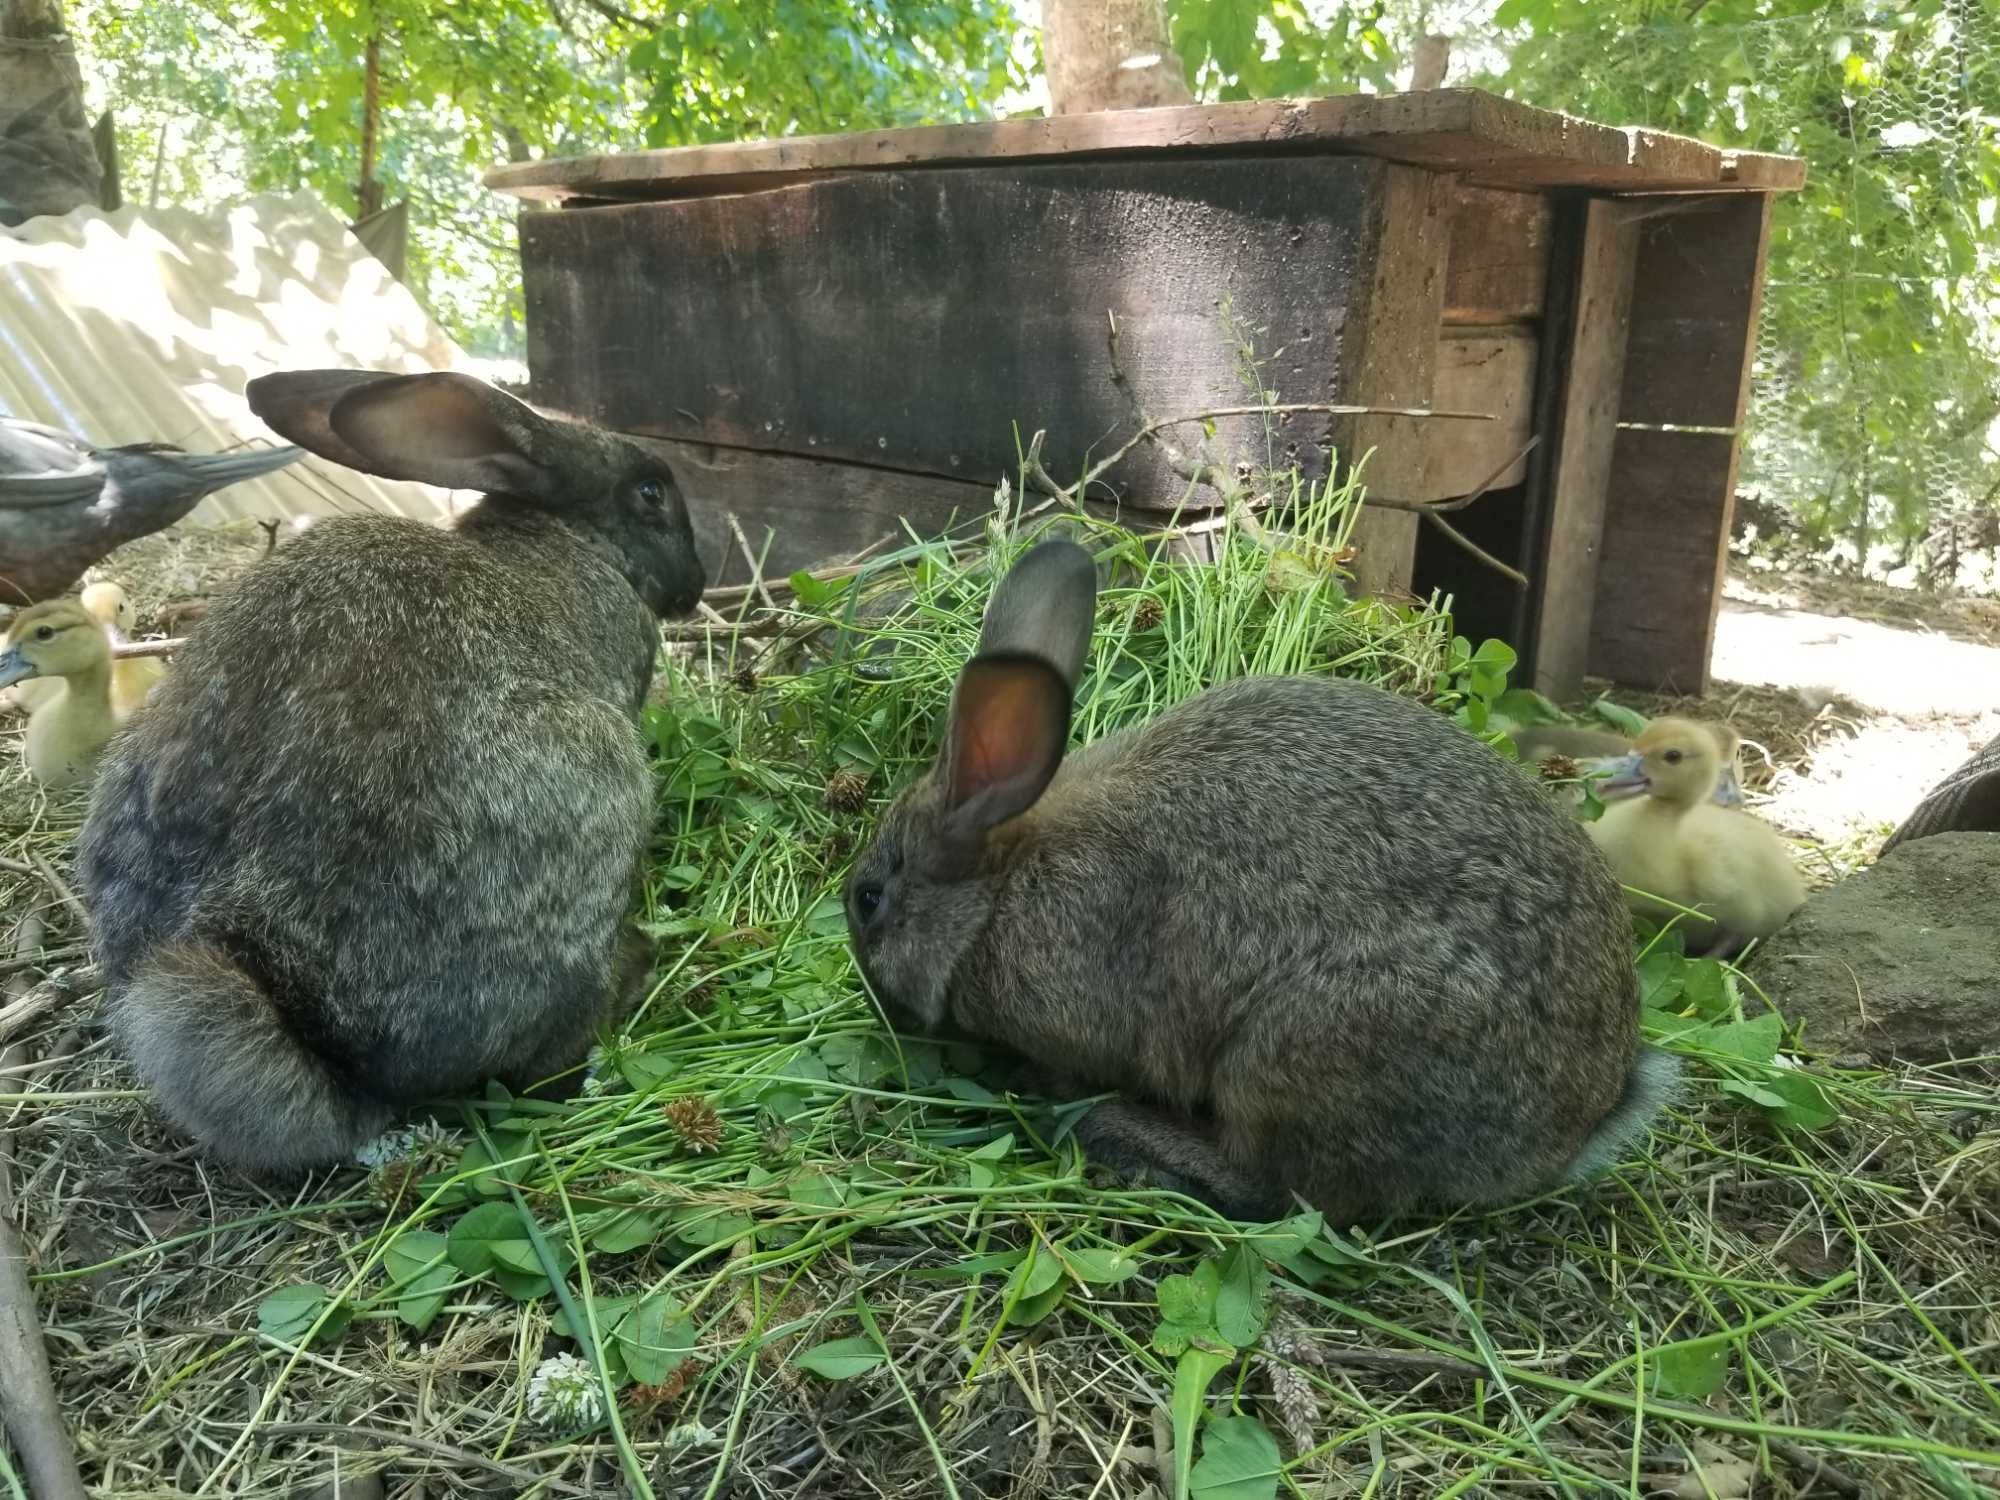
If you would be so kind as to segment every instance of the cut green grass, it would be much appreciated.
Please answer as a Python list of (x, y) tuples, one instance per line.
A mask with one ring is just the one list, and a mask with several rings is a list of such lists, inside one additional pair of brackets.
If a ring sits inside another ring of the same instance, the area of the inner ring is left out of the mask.
[[(8, 1085), (45, 1319), (86, 1471), (105, 1493), (261, 1495), (379, 1464), (434, 1493), (871, 1496), (1199, 1497), (1682, 1493), (1988, 1495), (2000, 1472), (2000, 1114), (1989, 1073), (1834, 1071), (1787, 1050), (1782, 1022), (1734, 970), (1685, 959), (1671, 934), (1641, 940), (1647, 1033), (1688, 1058), (1689, 1088), (1646, 1150), (1599, 1184), (1506, 1209), (1332, 1232), (1312, 1213), (1269, 1226), (1232, 1225), (1184, 1197), (1096, 1182), (1065, 1137), (1079, 1107), (1003, 1094), (976, 1053), (890, 1033), (854, 977), (837, 884), (884, 802), (926, 762), (990, 585), (1034, 528), (957, 547), (913, 544), (849, 583), (798, 583), (798, 631), (676, 663), (645, 728), (656, 751), (661, 813), (645, 900), (661, 963), (642, 1007), (594, 1056), (580, 1094), (558, 1105), (487, 1090), (468, 1130), (412, 1135), (400, 1157), (280, 1201), (208, 1168), (140, 1109), (116, 1063), (95, 1046)], [(1296, 492), (1297, 530), (1281, 537), (1242, 515), (1197, 538), (1207, 562), (1066, 516), (1111, 565), (1075, 732), (1092, 740), (1245, 672), (1339, 672), (1422, 698), (1485, 733), (1512, 654), (1455, 638), (1444, 609), (1354, 601), (1339, 567), (1355, 496)], [(34, 848), (57, 854), (61, 821), (35, 823)]]

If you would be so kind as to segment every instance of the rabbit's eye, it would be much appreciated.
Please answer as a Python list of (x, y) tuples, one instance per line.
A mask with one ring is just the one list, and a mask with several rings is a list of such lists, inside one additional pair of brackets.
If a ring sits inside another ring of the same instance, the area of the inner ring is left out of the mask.
[(879, 910), (883, 899), (883, 889), (878, 883), (869, 882), (857, 886), (854, 893), (854, 903), (857, 916), (865, 923), (873, 918)]
[(637, 489), (638, 497), (648, 504), (656, 506), (664, 505), (666, 498), (666, 485), (658, 478), (649, 478), (639, 482)]
[(1683, 751), (1676, 749), (1670, 749), (1664, 753), (1664, 760), (1671, 765), (1678, 765), (1683, 759)]

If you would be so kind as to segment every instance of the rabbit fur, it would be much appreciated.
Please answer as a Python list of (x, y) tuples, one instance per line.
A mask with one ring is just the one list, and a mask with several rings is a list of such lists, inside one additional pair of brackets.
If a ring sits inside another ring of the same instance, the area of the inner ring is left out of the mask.
[(1583, 832), (1507, 762), (1431, 709), (1372, 686), (1325, 678), (1257, 677), (1217, 685), (1138, 727), (1065, 756), (1072, 692), (1085, 662), (1094, 605), (1095, 567), (1080, 546), (1056, 539), (1028, 551), (994, 593), (978, 651), (959, 676), (939, 763), (893, 803), (845, 889), (850, 934), (862, 972), (898, 1026), (1001, 1045), (1068, 1095), (1117, 1091), (1080, 1121), (1077, 1136), (1094, 1160), (1194, 1193), (1233, 1218), (1264, 1219), (1285, 1212), (1294, 1192), (1344, 1224), (1418, 1207), (1493, 1204), (1595, 1174), (1640, 1137), (1675, 1083), (1675, 1061), (1640, 1044), (1631, 930), (1619, 887)]
[(684, 501), (668, 468), (635, 442), (543, 415), (469, 376), (324, 372), (272, 374), (249, 383), (250, 405), (275, 430), (317, 454), (368, 473), (488, 492), (449, 528), (383, 516), (323, 519), (219, 595), (145, 709), (110, 745), (80, 840), (79, 873), (108, 990), (110, 1026), (169, 1116), (220, 1158), (261, 1174), (294, 1172), (345, 1157), (409, 1107), (498, 1077), (520, 1088), (580, 1061), (607, 1009), (647, 976), (651, 950), (624, 922), (655, 811), (650, 772), (635, 726), (656, 663), (659, 617), (691, 610), (705, 582)]

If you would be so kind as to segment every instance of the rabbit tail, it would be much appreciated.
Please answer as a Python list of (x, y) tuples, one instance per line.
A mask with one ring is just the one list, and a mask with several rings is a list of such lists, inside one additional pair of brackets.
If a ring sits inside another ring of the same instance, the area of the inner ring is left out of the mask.
[(1674, 1055), (1641, 1043), (1619, 1100), (1586, 1140), (1564, 1175), (1571, 1184), (1592, 1178), (1620, 1162), (1646, 1134), (1655, 1118), (1677, 1093), (1681, 1070), (1679, 1061)]
[(113, 1003), (110, 1026), (168, 1116), (217, 1156), (245, 1170), (260, 1173), (298, 1172), (349, 1157), (388, 1125), (394, 1113), (384, 1102), (356, 1093), (288, 1027), (272, 998), (250, 975), (218, 949), (195, 940), (164, 945), (146, 956)]

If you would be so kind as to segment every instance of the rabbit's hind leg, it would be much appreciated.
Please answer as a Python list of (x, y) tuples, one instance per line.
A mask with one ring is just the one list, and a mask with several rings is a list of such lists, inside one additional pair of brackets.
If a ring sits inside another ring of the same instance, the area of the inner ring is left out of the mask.
[[(543, 1037), (534, 1052), (536, 1071), (501, 1080), (517, 1092), (537, 1099), (560, 1101), (574, 1097), (584, 1085), (584, 1069), (579, 1065), (592, 1049), (600, 1022), (615, 1026), (624, 1021), (644, 1001), (650, 985), (657, 955), (657, 942), (629, 922), (621, 927), (612, 959), (609, 983), (599, 1008), (578, 1013), (564, 1034)], [(548, 1059), (561, 1059), (564, 1066), (551, 1077), (546, 1066)]]
[(645, 999), (650, 989), (658, 955), (658, 942), (629, 921), (621, 929), (613, 963), (607, 1019), (617, 1023), (631, 1015)]
[(1261, 1223), (1283, 1216), (1290, 1202), (1282, 1186), (1243, 1169), (1222, 1150), (1211, 1125), (1121, 1099), (1099, 1104), (1078, 1123), (1075, 1136), (1092, 1162), (1110, 1168), (1128, 1179), (1144, 1178), (1156, 1186), (1198, 1198), (1229, 1218)]

